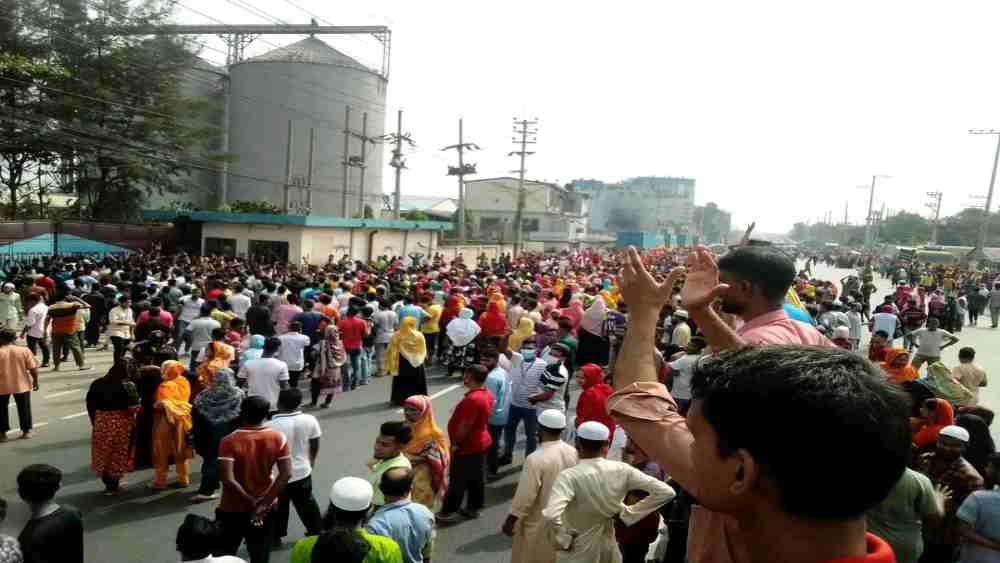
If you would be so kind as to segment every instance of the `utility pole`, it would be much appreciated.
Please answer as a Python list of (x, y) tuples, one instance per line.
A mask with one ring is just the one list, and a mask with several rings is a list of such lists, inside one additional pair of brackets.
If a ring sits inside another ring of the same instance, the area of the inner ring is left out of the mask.
[(345, 106), (344, 145), (344, 149), (342, 165), (343, 167), (343, 180), (341, 209), (343, 218), (349, 218), (348, 205), (348, 193), (350, 170), (351, 172), (349, 151), (351, 134), (350, 125), (350, 116), (351, 110), (350, 106)]
[(449, 166), (447, 176), (458, 176), (459, 194), (458, 219), (458, 240), (459, 244), (464, 244), (466, 240), (466, 202), (464, 180), (464, 176), (477, 173), (475, 164), (466, 164), (464, 161), (464, 151), (468, 150), (471, 151), (480, 150), (480, 147), (474, 143), (468, 143), (464, 141), (463, 123), (463, 119), (459, 118), (459, 140), (458, 144), (445, 147), (440, 150), (444, 151), (451, 150), (456, 150), (458, 154), (458, 167)]
[(880, 175), (873, 175), (870, 187), (868, 210), (866, 222), (865, 239), (865, 246), (870, 247), (876, 237), (877, 231), (873, 232), (873, 228), (875, 225), (875, 216), (873, 215), (874, 193), (877, 179), (882, 178), (888, 178), (888, 176)]
[(927, 195), (932, 199), (924, 205), (934, 211), (932, 235), (931, 241), (933, 246), (938, 244), (938, 235), (939, 219), (943, 192), (939, 191), (927, 192)]
[(515, 234), (514, 257), (520, 254), (523, 244), (523, 217), (526, 195), (524, 186), (526, 157), (536, 153), (527, 151), (527, 145), (536, 143), (537, 129), (531, 129), (538, 124), (537, 120), (515, 119), (514, 132), (520, 135), (520, 140), (514, 137), (513, 142), (520, 145), (520, 150), (511, 152), (508, 156), (519, 155), (520, 161), (516, 213), (515, 214)]
[(293, 144), (293, 123), (290, 119), (288, 122), (286, 156), (286, 167), (285, 182), (283, 187), (282, 202), (282, 207), (283, 213), (288, 214), (290, 211), (290, 188), (292, 184), (292, 166)]
[(395, 145), (392, 155), (392, 159), (389, 165), (395, 169), (395, 184), (393, 208), (393, 218), (399, 220), (400, 216), (401, 178), (402, 170), (406, 168), (405, 161), (403, 157), (402, 146), (404, 142), (412, 147), (416, 145), (408, 132), (405, 136), (402, 132), (402, 116), (403, 110), (399, 109), (397, 117), (397, 133), (383, 136), (381, 140), (391, 142)]
[(983, 212), (983, 218), (981, 223), (976, 246), (970, 254), (976, 259), (984, 259), (990, 216), (990, 208), (992, 200), (997, 171), (998, 163), (1000, 163), (1000, 130), (990, 129), (988, 130), (970, 130), (969, 133), (975, 135), (993, 135), (997, 137), (997, 143), (992, 171), (990, 181)]

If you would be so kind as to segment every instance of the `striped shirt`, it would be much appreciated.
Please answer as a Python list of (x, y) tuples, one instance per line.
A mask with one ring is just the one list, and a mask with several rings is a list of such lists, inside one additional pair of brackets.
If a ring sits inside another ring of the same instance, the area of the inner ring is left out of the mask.
[(511, 368), (510, 373), (512, 384), (512, 390), (511, 405), (523, 408), (531, 408), (536, 407), (528, 401), (528, 397), (539, 393), (543, 390), (540, 380), (545, 372), (546, 362), (542, 359), (536, 357), (532, 363), (526, 365), (522, 355), (517, 352), (511, 352)]
[(565, 413), (566, 406), (564, 400), (564, 389), (568, 379), (568, 370), (561, 362), (560, 364), (547, 366), (542, 375), (539, 382), (542, 388), (547, 391), (550, 390), (554, 393), (548, 400), (537, 403), (535, 406), (538, 411), (549, 409), (555, 409)]

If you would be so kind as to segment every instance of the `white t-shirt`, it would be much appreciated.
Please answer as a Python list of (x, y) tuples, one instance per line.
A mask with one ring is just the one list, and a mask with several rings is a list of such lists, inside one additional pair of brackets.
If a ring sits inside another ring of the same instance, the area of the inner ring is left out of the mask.
[(242, 293), (236, 293), (228, 297), (228, 302), (231, 307), (233, 313), (239, 318), (245, 320), (247, 311), (251, 308), (252, 304), (251, 298)]
[(873, 332), (883, 331), (887, 334), (889, 339), (893, 339), (897, 327), (898, 319), (896, 315), (889, 313), (876, 313), (873, 317)]
[(321, 437), (321, 428), (317, 419), (309, 414), (305, 414), (300, 411), (289, 413), (280, 413), (273, 416), (269, 424), (271, 428), (283, 434), (287, 439), (292, 457), (292, 470), (290, 482), (295, 482), (310, 476), (312, 469), (309, 454), (309, 441)]
[(192, 295), (188, 294), (180, 298), (179, 302), (182, 308), (178, 320), (190, 322), (199, 316), (201, 308), (204, 303), (204, 298), (199, 298), (195, 299)]
[(670, 393), (673, 398), (677, 399), (690, 400), (692, 396), (691, 386), (693, 374), (693, 368), (699, 359), (699, 355), (686, 354), (669, 364), (674, 373), (673, 378), (673, 387)]
[(940, 357), (941, 344), (953, 337), (951, 333), (939, 328), (933, 331), (923, 327), (912, 332), (911, 336), (916, 339), (918, 346), (917, 354), (929, 357)]
[(278, 359), (286, 363), (288, 371), (302, 371), (305, 367), (304, 349), (308, 347), (311, 342), (309, 337), (299, 333), (287, 333), (278, 337), (281, 342), (281, 346), (278, 352)]
[(48, 311), (48, 307), (44, 303), (40, 302), (29, 309), (25, 319), (25, 324), (28, 328), (28, 336), (35, 338), (45, 338), (45, 321)]
[(250, 361), (244, 364), (240, 369), (238, 377), (247, 380), (248, 396), (261, 396), (268, 400), (272, 409), (276, 408), (278, 396), (281, 388), (279, 382), (289, 380), (289, 371), (286, 363), (276, 358), (270, 357)]

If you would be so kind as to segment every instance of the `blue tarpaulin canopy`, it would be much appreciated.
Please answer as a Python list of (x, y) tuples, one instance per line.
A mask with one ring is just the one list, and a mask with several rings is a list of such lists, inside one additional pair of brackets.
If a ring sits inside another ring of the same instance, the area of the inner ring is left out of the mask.
[[(73, 254), (87, 254), (130, 253), (135, 251), (128, 248), (88, 239), (69, 234), (59, 234), (58, 239), (58, 251), (60, 255)], [(54, 234), (47, 233), (35, 237), (0, 246), (0, 256), (32, 254), (52, 254), (55, 250), (56, 243)]]

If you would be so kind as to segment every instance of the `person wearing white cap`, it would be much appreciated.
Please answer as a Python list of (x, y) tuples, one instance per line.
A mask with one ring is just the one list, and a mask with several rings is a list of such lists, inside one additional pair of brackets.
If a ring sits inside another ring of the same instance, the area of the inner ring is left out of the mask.
[(691, 328), (687, 321), (689, 317), (688, 312), (679, 308), (673, 315), (673, 328), (671, 334), (671, 344), (680, 348), (685, 348), (690, 340), (692, 335)]
[(403, 559), (399, 545), (391, 538), (366, 532), (363, 525), (372, 505), (374, 490), (371, 483), (364, 479), (356, 477), (344, 477), (334, 482), (330, 492), (330, 504), (324, 519), (324, 532), (320, 535), (306, 537), (296, 543), (291, 554), (290, 563), (310, 563), (314, 561), (335, 561), (339, 563), (402, 563)]
[(914, 469), (926, 475), (936, 487), (946, 487), (952, 491), (951, 499), (946, 505), (945, 517), (938, 522), (924, 522), (924, 553), (920, 561), (936, 562), (941, 561), (953, 561), (960, 542), (960, 537), (957, 533), (957, 510), (971, 493), (983, 488), (984, 480), (978, 472), (963, 456), (971, 436), (966, 429), (956, 425), (948, 425), (939, 431), (935, 450), (921, 455), (916, 461)]
[(3, 284), (2, 291), (0, 291), (0, 328), (8, 328), (16, 331), (21, 313), (21, 300), (20, 296), (15, 290), (15, 284), (7, 282)]
[[(557, 561), (599, 563), (621, 563), (622, 557), (615, 537), (614, 524), (618, 518), (628, 526), (636, 523), (674, 498), (676, 493), (669, 485), (652, 477), (625, 463), (605, 459), (609, 446), (610, 430), (604, 425), (595, 421), (587, 421), (577, 428), (576, 444), (580, 460), (579, 464), (562, 471), (555, 480), (548, 502), (542, 513), (543, 517), (552, 528), (557, 546)], [(634, 505), (624, 505), (624, 498), (632, 491), (642, 491), (648, 495)]]
[(576, 465), (578, 461), (577, 450), (559, 438), (566, 425), (566, 417), (560, 410), (548, 409), (541, 412), (538, 417), (540, 446), (525, 459), (516, 491), (511, 506), (510, 513), (503, 525), (503, 533), (513, 537), (512, 563), (549, 563), (556, 558), (556, 550), (548, 536), (542, 511), (547, 504), (556, 477), (565, 469)]

